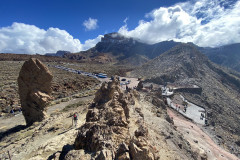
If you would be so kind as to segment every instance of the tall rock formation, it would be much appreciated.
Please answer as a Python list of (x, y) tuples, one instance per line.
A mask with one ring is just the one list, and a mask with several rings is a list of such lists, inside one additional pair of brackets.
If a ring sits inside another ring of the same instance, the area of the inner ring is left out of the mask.
[(46, 115), (45, 112), (47, 106), (51, 97), (50, 95), (51, 91), (51, 83), (53, 76), (48, 69), (42, 62), (37, 59), (33, 58), (30, 59), (24, 63), (20, 71), (18, 79), (19, 93), (22, 109), (22, 111), (26, 121), (26, 123), (28, 126), (32, 124), (37, 121), (42, 121)]
[[(86, 123), (80, 127), (78, 134), (75, 140), (74, 146), (76, 150), (83, 149), (88, 152), (96, 153), (94, 158), (100, 160), (120, 159), (123, 160), (138, 159), (141, 157), (147, 160), (153, 160), (155, 155), (150, 151), (148, 142), (147, 141), (148, 131), (144, 124), (139, 124), (134, 133), (130, 132), (130, 106), (135, 104), (135, 100), (134, 95), (137, 95), (136, 91), (125, 92), (121, 90), (119, 81), (116, 76), (113, 81), (108, 83), (103, 83), (101, 87), (97, 93), (95, 97), (94, 102), (89, 108), (86, 117)], [(83, 156), (77, 151), (71, 152), (66, 155), (65, 160), (70, 160), (70, 159)]]

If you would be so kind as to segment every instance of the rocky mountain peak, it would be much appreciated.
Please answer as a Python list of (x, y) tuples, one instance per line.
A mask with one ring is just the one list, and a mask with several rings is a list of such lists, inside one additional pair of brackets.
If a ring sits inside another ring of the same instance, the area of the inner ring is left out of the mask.
[(95, 48), (96, 48), (97, 51), (101, 53), (106, 53), (110, 52), (116, 55), (122, 54), (128, 54), (130, 48), (131, 48), (135, 45), (136, 41), (132, 38), (128, 38), (118, 33), (110, 33), (110, 34), (103, 35), (105, 36), (101, 39), (101, 42), (97, 43)]
[(116, 32), (112, 32), (114, 33), (105, 34), (103, 38), (102, 37), (101, 42), (106, 42), (104, 43), (113, 42), (117, 43), (128, 42), (132, 42), (133, 40), (133, 38), (129, 38), (122, 35), (122, 34)]

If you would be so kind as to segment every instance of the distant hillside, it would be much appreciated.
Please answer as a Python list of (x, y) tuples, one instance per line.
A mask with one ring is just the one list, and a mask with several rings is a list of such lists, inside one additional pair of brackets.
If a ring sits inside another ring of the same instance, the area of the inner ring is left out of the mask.
[(82, 51), (78, 53), (73, 53), (65, 54), (64, 53), (63, 58), (71, 59), (69, 60), (75, 60), (83, 62), (89, 62), (105, 64), (106, 63), (112, 63), (116, 61), (116, 57), (114, 55), (113, 57), (111, 53), (101, 53), (96, 51), (94, 46), (94, 48), (92, 48), (86, 51)]
[(202, 63), (209, 63), (207, 57), (200, 53), (196, 48), (191, 46), (191, 45), (186, 44), (182, 44), (175, 47), (161, 55), (157, 57), (145, 64), (143, 66), (136, 70), (138, 72), (132, 73), (136, 76), (145, 77), (149, 78), (158, 77), (162, 76), (166, 74), (172, 73), (174, 76), (171, 81), (173, 82), (178, 79), (181, 78), (181, 79), (190, 78), (195, 76), (199, 76), (199, 74), (204, 74), (203, 72)]
[[(181, 44), (164, 53), (135, 70), (131, 72), (132, 76), (137, 77), (143, 77), (149, 81), (162, 84), (166, 82), (185, 85), (188, 84), (194, 84), (200, 86), (203, 90), (201, 95), (182, 93), (186, 98), (195, 103), (205, 107), (210, 114), (209, 120), (211, 127), (215, 127), (214, 128), (215, 133), (221, 137), (220, 140), (222, 143), (226, 144), (229, 149), (233, 146), (232, 145), (240, 139), (240, 116), (239, 118), (240, 110), (240, 99), (239, 95), (240, 89), (240, 77), (237, 75), (233, 75), (221, 69), (217, 65), (213, 63), (204, 55), (197, 50), (197, 48), (192, 45), (186, 44)], [(235, 145), (234, 147), (236, 148), (235, 153), (239, 151), (239, 146)]]
[(69, 61), (69, 60), (64, 58), (52, 56), (38, 55), (37, 53), (37, 55), (21, 54), (4, 53), (3, 53), (0, 53), (0, 61), (25, 61), (31, 58), (37, 58), (42, 61), (47, 62), (53, 62), (51, 61), (60, 62)]
[(210, 60), (218, 64), (226, 67), (231, 68), (235, 70), (240, 72), (240, 43), (236, 43), (236, 44), (227, 45), (219, 47), (213, 48), (199, 48), (200, 51), (208, 56)]
[(136, 66), (142, 65), (148, 62), (150, 59), (145, 56), (137, 54), (134, 55), (129, 57), (118, 62), (117, 64), (121, 65), (125, 65)]
[(55, 53), (47, 53), (44, 55), (49, 56), (63, 57), (64, 54), (68, 54), (72, 52), (60, 50)]

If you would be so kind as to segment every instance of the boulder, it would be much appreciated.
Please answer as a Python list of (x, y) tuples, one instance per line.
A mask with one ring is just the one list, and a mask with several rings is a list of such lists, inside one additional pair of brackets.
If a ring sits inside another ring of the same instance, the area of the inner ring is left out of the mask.
[(119, 150), (118, 148), (116, 156), (118, 160), (130, 160), (129, 149), (128, 145), (127, 144), (123, 142), (123, 143), (119, 145)]
[(37, 59), (33, 58), (30, 59), (24, 63), (20, 71), (18, 79), (18, 85), (19, 89), (18, 90), (20, 98), (20, 100), (22, 108), (22, 112), (25, 118), (27, 126), (34, 124), (33, 123), (37, 121), (41, 121), (46, 117), (46, 113), (45, 113), (47, 105), (48, 105), (51, 98), (50, 93), (51, 95), (51, 82), (53, 78), (53, 76), (48, 69), (42, 62)]
[(101, 150), (99, 155), (97, 156), (96, 160), (113, 160), (114, 158), (113, 159), (113, 154), (111, 150)]
[(130, 160), (131, 159), (129, 154), (130, 153), (126, 152), (124, 153), (117, 158), (117, 160)]
[[(65, 156), (63, 159), (66, 160), (89, 160), (91, 159), (91, 155), (90, 154), (86, 154), (84, 150), (70, 150)], [(61, 159), (60, 157), (59, 159)]]
[(154, 160), (154, 156), (150, 151), (148, 146), (146, 145), (141, 146), (137, 146), (134, 142), (131, 142), (130, 145), (130, 154), (133, 160)]
[(137, 130), (135, 132), (135, 136), (130, 140), (129, 151), (129, 152), (131, 159), (136, 160), (155, 160), (153, 152), (151, 150), (152, 146), (149, 143), (147, 137), (148, 139), (149, 133), (147, 127), (142, 123), (143, 124), (139, 124), (139, 126)]

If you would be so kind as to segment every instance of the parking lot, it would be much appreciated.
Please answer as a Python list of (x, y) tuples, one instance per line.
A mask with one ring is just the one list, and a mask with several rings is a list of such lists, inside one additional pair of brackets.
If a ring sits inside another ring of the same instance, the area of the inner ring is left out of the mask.
[[(70, 68), (63, 66), (57, 65), (53, 65), (50, 67), (53, 67), (64, 70), (70, 72), (82, 75), (87, 76), (98, 79), (99, 81), (103, 82), (107, 82), (111, 81), (111, 77), (107, 77), (107, 75), (103, 73), (92, 73), (86, 72), (79, 70)], [(121, 88), (125, 90), (127, 86), (129, 88), (133, 88), (137, 87), (139, 80), (138, 82), (137, 78), (120, 77), (119, 76), (120, 82), (120, 84)]]

